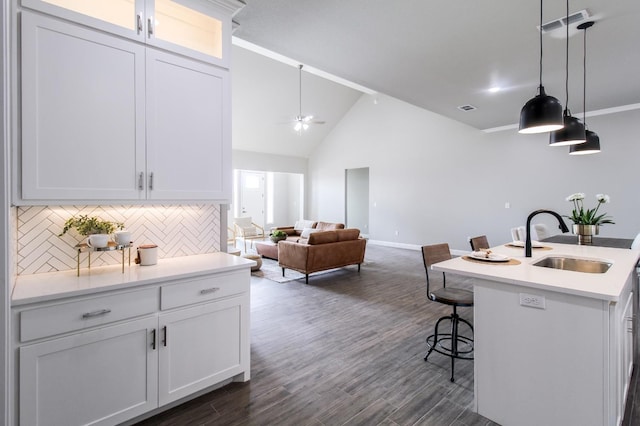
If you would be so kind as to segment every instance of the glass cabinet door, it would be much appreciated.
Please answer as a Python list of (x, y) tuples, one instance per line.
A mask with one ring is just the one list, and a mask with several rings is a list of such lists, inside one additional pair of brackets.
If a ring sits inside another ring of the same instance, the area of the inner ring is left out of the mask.
[[(150, 29), (149, 39), (154, 39), (163, 41), (190, 49), (218, 59), (223, 58), (223, 21), (212, 15), (211, 11), (205, 10), (198, 10), (194, 7), (187, 6), (185, 1), (163, 0), (154, 0), (153, 24)], [(152, 18), (147, 5), (147, 11), (148, 19)]]
[(143, 40), (144, 34), (144, 0), (22, 0), (21, 4), (25, 7), (35, 9), (59, 17), (130, 38)]

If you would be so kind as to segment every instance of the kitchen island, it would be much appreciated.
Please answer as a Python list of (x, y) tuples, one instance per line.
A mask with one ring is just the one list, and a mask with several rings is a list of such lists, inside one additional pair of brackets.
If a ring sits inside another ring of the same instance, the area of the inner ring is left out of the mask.
[[(474, 299), (475, 357), (474, 366), (475, 406), (478, 413), (502, 425), (619, 425), (622, 419), (626, 395), (633, 366), (633, 293), (637, 288), (636, 266), (640, 251), (590, 246), (544, 243), (544, 247), (535, 249), (531, 258), (524, 257), (524, 249), (503, 245), (491, 248), (492, 252), (512, 258), (511, 262), (486, 262), (460, 257), (434, 265), (433, 270), (473, 277)], [(588, 273), (534, 266), (537, 261), (550, 256), (604, 260), (612, 265), (605, 273)]]

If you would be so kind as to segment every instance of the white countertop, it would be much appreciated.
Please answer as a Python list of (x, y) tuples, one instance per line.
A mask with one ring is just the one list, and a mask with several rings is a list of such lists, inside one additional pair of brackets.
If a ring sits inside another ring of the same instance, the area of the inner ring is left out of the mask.
[(90, 268), (81, 268), (79, 278), (76, 270), (17, 276), (12, 293), (12, 307), (31, 303), (47, 301), (74, 296), (90, 294), (157, 283), (170, 280), (187, 278), (214, 272), (222, 272), (250, 268), (256, 262), (245, 258), (224, 253), (205, 254), (163, 259), (158, 259), (158, 264), (150, 266), (126, 265), (122, 274), (122, 265), (114, 265)]
[[(489, 262), (483, 263), (466, 261), (460, 257), (433, 265), (432, 270), (447, 272), (504, 283), (552, 291), (617, 302), (630, 273), (634, 271), (640, 255), (640, 250), (619, 249), (604, 247), (550, 243), (542, 243), (553, 250), (533, 249), (532, 257), (527, 259), (524, 255), (524, 248), (515, 248), (502, 245), (491, 248), (492, 252), (505, 255), (520, 261), (520, 265), (508, 265)], [(534, 266), (532, 264), (546, 256), (563, 256), (605, 260), (613, 264), (609, 270), (604, 274), (578, 272)]]

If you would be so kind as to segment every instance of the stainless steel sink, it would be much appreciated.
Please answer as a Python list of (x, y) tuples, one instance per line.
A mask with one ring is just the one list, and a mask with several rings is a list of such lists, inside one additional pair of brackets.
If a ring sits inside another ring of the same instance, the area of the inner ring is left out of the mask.
[(605, 261), (589, 259), (575, 258), (555, 256), (548, 256), (532, 264), (535, 266), (557, 269), (588, 273), (606, 273), (613, 263)]

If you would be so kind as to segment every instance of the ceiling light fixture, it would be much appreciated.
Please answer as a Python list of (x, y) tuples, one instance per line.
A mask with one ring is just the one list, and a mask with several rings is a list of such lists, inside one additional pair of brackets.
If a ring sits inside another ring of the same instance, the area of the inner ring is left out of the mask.
[[(551, 132), (549, 136), (549, 146), (564, 146), (584, 143), (586, 140), (585, 126), (576, 118), (572, 117), (568, 106), (569, 102), (569, 25), (566, 25), (566, 46), (565, 89), (566, 99), (565, 108), (563, 114), (563, 120), (564, 126), (562, 129)], [(566, 9), (567, 22), (569, 19), (569, 0), (566, 0)]]
[(302, 71), (303, 65), (299, 63), (298, 69), (299, 67), (299, 114), (295, 118), (294, 131), (300, 132), (303, 130), (307, 130), (309, 126), (308, 122), (314, 117), (310, 116), (303, 116), (302, 113)]
[(546, 94), (542, 81), (543, 48), (542, 35), (543, 0), (540, 0), (540, 18), (539, 41), (540, 49), (539, 72), (539, 81), (538, 94), (524, 105), (521, 111), (520, 116), (519, 133), (528, 134), (547, 132), (563, 128), (562, 105), (555, 97)]
[(577, 28), (580, 30), (584, 30), (583, 53), (583, 121), (586, 131), (586, 143), (579, 144), (570, 146), (570, 155), (583, 155), (601, 152), (599, 136), (594, 132), (587, 129), (586, 116), (586, 35), (587, 29), (594, 25), (594, 21), (590, 21), (580, 24)]

